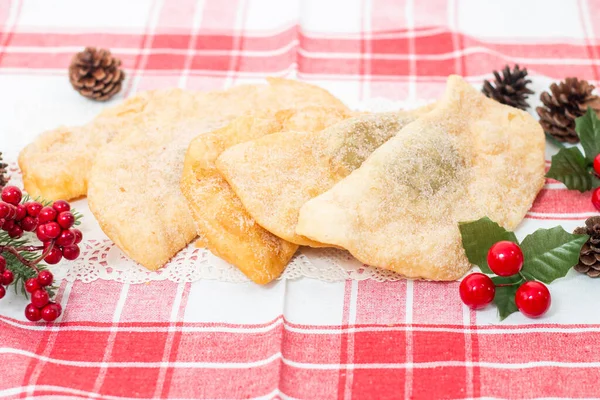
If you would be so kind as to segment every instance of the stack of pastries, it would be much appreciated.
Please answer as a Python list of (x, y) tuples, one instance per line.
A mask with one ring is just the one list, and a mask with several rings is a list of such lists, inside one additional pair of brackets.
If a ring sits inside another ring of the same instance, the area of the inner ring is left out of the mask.
[(128, 256), (150, 270), (158, 269), (198, 236), (198, 244), (237, 267), (254, 282), (266, 284), (279, 276), (300, 246), (344, 248), (363, 263), (394, 271), (411, 278), (458, 280), (470, 267), (461, 244), (458, 222), (488, 216), (509, 230), (517, 227), (544, 183), (544, 135), (540, 126), (528, 113), (489, 100), (457, 76), (449, 76), (445, 94), (436, 103), (416, 110), (381, 113), (355, 113), (326, 91), (313, 85), (282, 79), (268, 79), (267, 85), (246, 85), (219, 92), (193, 92), (176, 89), (142, 93), (106, 110), (85, 126), (57, 129), (43, 134), (21, 152), (19, 159), (27, 192), (50, 199), (71, 199), (87, 195), (89, 204), (102, 229)]

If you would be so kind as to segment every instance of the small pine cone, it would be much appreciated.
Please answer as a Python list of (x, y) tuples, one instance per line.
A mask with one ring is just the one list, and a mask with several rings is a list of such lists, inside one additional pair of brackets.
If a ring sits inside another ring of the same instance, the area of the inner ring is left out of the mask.
[(74, 55), (69, 70), (69, 76), (72, 87), (85, 97), (99, 101), (106, 101), (116, 94), (121, 90), (122, 82), (125, 77), (125, 73), (120, 69), (121, 61), (111, 55), (110, 51), (103, 49), (99, 49), (88, 47), (85, 50)]
[(484, 80), (482, 92), (488, 97), (507, 105), (524, 110), (530, 106), (526, 100), (528, 96), (533, 93), (526, 85), (532, 81), (526, 78), (528, 73), (526, 69), (521, 69), (517, 63), (512, 72), (507, 64), (502, 71), (502, 77), (497, 71), (493, 71), (495, 78), (493, 85), (489, 81)]
[(589, 277), (596, 278), (600, 276), (600, 216), (595, 216), (587, 219), (585, 223), (586, 227), (580, 227), (575, 229), (574, 234), (586, 234), (590, 236), (587, 242), (582, 246), (578, 264), (573, 267), (578, 272), (587, 274)]
[(0, 189), (2, 189), (8, 183), (9, 179), (7, 175), (7, 169), (8, 165), (7, 164), (2, 162), (2, 154), (0, 151)]
[(600, 98), (592, 93), (595, 87), (584, 80), (580, 80), (576, 77), (567, 78), (558, 84), (554, 83), (550, 86), (550, 93), (544, 92), (539, 96), (544, 106), (535, 108), (540, 118), (540, 123), (545, 132), (562, 142), (575, 143), (579, 143), (579, 138), (575, 130), (575, 119), (585, 114), (589, 106), (598, 114), (600, 111)]

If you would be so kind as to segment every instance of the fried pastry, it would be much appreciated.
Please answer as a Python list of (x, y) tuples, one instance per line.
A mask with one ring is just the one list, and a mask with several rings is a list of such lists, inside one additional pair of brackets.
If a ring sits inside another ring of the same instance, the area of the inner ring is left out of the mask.
[(488, 99), (457, 76), (450, 76), (445, 94), (433, 111), (407, 126), (397, 135), (378, 149), (355, 171), (328, 191), (307, 202), (301, 208), (296, 232), (317, 241), (346, 248), (361, 262), (397, 272), (408, 277), (438, 280), (456, 280), (471, 268), (461, 244), (458, 223), (487, 216), (508, 229), (514, 229), (523, 218), (544, 182), (544, 133), (535, 119), (525, 112)]
[(280, 132), (232, 147), (224, 152), (217, 160), (217, 167), (232, 187), (251, 216), (263, 227), (277, 236), (296, 244), (317, 247), (329, 246), (299, 235), (295, 231), (299, 209), (308, 200), (324, 192), (361, 165), (371, 152), (397, 133), (401, 128), (415, 119), (417, 112), (394, 112), (388, 113), (364, 114), (344, 121), (318, 132)]
[(243, 116), (236, 119), (224, 128), (198, 136), (191, 142), (186, 154), (181, 183), (181, 189), (187, 201), (197, 226), (199, 238), (197, 243), (198, 247), (206, 247), (216, 255), (237, 267), (254, 282), (261, 284), (267, 283), (279, 276), (299, 246), (286, 241), (274, 235), (258, 225), (245, 209), (237, 196), (215, 167), (215, 161), (220, 154), (229, 147), (273, 133), (285, 130), (319, 131), (330, 125), (350, 117), (350, 114), (341, 108), (307, 107), (300, 109), (284, 110)]
[(200, 134), (221, 128), (235, 118), (248, 112), (296, 108), (310, 105), (346, 109), (341, 102), (326, 91), (311, 85), (283, 79), (268, 79), (268, 85), (250, 85), (238, 86), (225, 91), (190, 94), (190, 99), (177, 107), (175, 114), (166, 117), (161, 113), (151, 120), (143, 122), (129, 130), (121, 132), (109, 143), (98, 150), (89, 178), (88, 187), (89, 205), (104, 232), (130, 257), (145, 267), (152, 270), (158, 269), (196, 236), (196, 226), (179, 186), (185, 154), (191, 140)]
[(144, 92), (138, 94), (115, 106), (106, 109), (90, 122), (82, 126), (70, 127), (62, 127), (43, 133), (33, 142), (23, 149), (18, 160), (23, 176), (24, 187), (29, 194), (35, 197), (40, 196), (49, 200), (63, 199), (68, 200), (86, 195), (88, 176), (95, 156), (99, 149), (108, 143), (117, 133), (131, 130), (142, 122), (163, 114), (165, 118), (176, 113), (178, 104), (190, 95), (181, 89), (170, 89)]

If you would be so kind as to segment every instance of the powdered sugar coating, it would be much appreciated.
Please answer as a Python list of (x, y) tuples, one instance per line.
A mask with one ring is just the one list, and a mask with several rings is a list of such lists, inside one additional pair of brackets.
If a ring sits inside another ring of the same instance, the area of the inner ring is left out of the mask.
[(252, 217), (263, 227), (276, 235), (293, 243), (323, 248), (323, 244), (296, 234), (295, 229), (300, 207), (308, 200), (326, 191), (360, 165), (374, 150), (400, 131), (402, 127), (416, 118), (415, 114), (408, 112), (396, 112), (394, 113), (365, 114), (338, 123), (320, 132), (281, 132), (235, 146), (225, 151), (217, 160), (217, 167), (230, 184)]
[(457, 76), (451, 76), (444, 96), (433, 111), (407, 126), (397, 135), (374, 152), (358, 169), (325, 193), (307, 202), (300, 210), (297, 233), (319, 241), (348, 249), (359, 260), (370, 265), (392, 270), (408, 277), (438, 280), (454, 280), (462, 276), (470, 267), (461, 244), (458, 222), (472, 220), (487, 216), (508, 229), (514, 229), (523, 218), (544, 182), (544, 134), (538, 123), (528, 114), (486, 98)]
[(19, 165), (23, 173), (23, 181), (26, 191), (33, 196), (41, 196), (49, 200), (62, 199), (68, 200), (86, 195), (88, 178), (96, 153), (119, 133), (132, 130), (143, 121), (164, 114), (166, 118), (175, 111), (169, 105), (186, 92), (179, 89), (169, 89), (144, 92), (137, 94), (118, 105), (106, 109), (90, 122), (82, 126), (70, 127), (62, 127), (42, 133), (36, 140), (23, 149), (19, 156)]
[(195, 224), (179, 185), (185, 154), (190, 142), (198, 135), (223, 127), (233, 119), (250, 111), (261, 111), (300, 107), (309, 104), (342, 104), (337, 99), (324, 90), (308, 84), (280, 79), (268, 79), (269, 85), (252, 85), (238, 86), (225, 91), (202, 93), (184, 92), (165, 106), (169, 111), (144, 118), (132, 129), (119, 133), (110, 143), (99, 149), (90, 174), (88, 193), (90, 207), (104, 232), (130, 257), (150, 270), (158, 269), (196, 236)]
[(215, 161), (222, 152), (231, 146), (287, 129), (299, 129), (307, 131), (318, 131), (351, 115), (337, 104), (331, 104), (339, 108), (329, 108), (324, 105), (319, 107), (313, 106), (304, 108), (253, 114), (237, 118), (224, 128), (196, 137), (191, 143), (186, 154), (181, 184), (181, 188), (196, 222), (200, 238), (197, 243), (199, 247), (207, 247), (216, 255), (236, 266), (256, 283), (265, 284), (279, 276), (297, 250), (298, 246), (279, 238), (255, 223), (227, 182), (215, 168)]

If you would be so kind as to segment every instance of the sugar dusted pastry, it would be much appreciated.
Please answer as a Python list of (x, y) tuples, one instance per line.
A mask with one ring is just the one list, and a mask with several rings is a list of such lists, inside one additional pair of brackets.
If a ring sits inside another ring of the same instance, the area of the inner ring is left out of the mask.
[(407, 126), (397, 135), (378, 149), (355, 171), (328, 191), (307, 202), (301, 208), (296, 232), (317, 241), (348, 249), (360, 262), (395, 271), (408, 277), (438, 280), (452, 280), (460, 278), (470, 267), (461, 244), (458, 222), (473, 220), (487, 216), (511, 231), (520, 223), (544, 182), (544, 134), (538, 122), (527, 113), (488, 99), (457, 76), (450, 76), (444, 96), (433, 111)]
[(23, 180), (26, 191), (34, 197), (39, 196), (49, 200), (62, 199), (68, 200), (86, 195), (89, 172), (96, 153), (115, 136), (122, 132), (132, 130), (141, 123), (158, 117), (166, 119), (178, 112), (178, 105), (190, 97), (190, 93), (179, 89), (170, 89), (139, 93), (120, 104), (106, 109), (90, 122), (82, 126), (62, 127), (43, 133), (20, 153), (18, 161), (23, 175)]
[(319, 131), (330, 125), (350, 117), (349, 113), (342, 108), (313, 107), (254, 114), (239, 117), (225, 127), (212, 132), (200, 135), (191, 142), (186, 154), (181, 183), (181, 189), (187, 201), (198, 228), (199, 239), (198, 246), (206, 247), (218, 256), (236, 266), (253, 281), (264, 285), (279, 276), (299, 246), (286, 241), (274, 235), (258, 225), (245, 209), (234, 192), (215, 167), (215, 161), (222, 152), (231, 146), (284, 130)]
[(282, 238), (296, 244), (317, 247), (324, 246), (319, 241), (309, 239), (295, 232), (299, 208), (308, 200), (324, 192), (359, 166), (368, 157), (370, 153), (401, 130), (401, 128), (416, 118), (416, 112), (395, 112), (362, 115), (340, 122), (320, 132), (283, 132), (270, 135), (232, 147), (224, 152), (217, 160), (217, 167), (232, 187), (251, 216), (264, 228)]
[(174, 114), (167, 117), (161, 114), (155, 118), (120, 133), (109, 143), (98, 150), (89, 178), (88, 187), (89, 205), (104, 232), (130, 257), (145, 267), (152, 270), (158, 269), (196, 236), (196, 225), (180, 189), (180, 182), (185, 153), (191, 141), (200, 134), (212, 131), (224, 126), (235, 118), (246, 113), (289, 108), (299, 108), (309, 105), (346, 109), (342, 103), (323, 89), (303, 83), (281, 79), (270, 79), (267, 85), (252, 85), (238, 86), (225, 91), (192, 94), (190, 99), (176, 107)]

